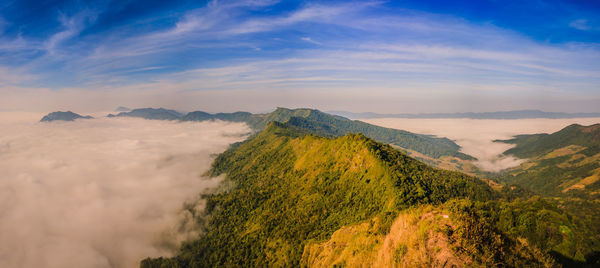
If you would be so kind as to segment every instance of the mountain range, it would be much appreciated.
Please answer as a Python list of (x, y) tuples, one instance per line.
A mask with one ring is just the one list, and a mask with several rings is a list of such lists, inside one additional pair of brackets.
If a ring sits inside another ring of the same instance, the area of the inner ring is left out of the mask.
[(481, 174), (479, 178), (459, 172), (435, 168), (412, 157), (473, 159), (459, 154), (459, 146), (447, 139), (380, 127), (311, 109), (293, 109), (279, 108), (270, 113), (256, 114), (244, 112), (212, 114), (198, 111), (185, 114), (166, 109), (143, 108), (120, 113), (111, 117), (136, 117), (159, 120), (197, 121), (216, 120), (246, 123), (254, 133), (245, 141), (233, 144), (228, 150), (216, 157), (207, 175), (224, 178), (220, 190), (205, 196), (206, 210), (197, 210), (198, 204), (185, 204), (201, 231), (196, 238), (183, 243), (174, 257), (147, 258), (141, 262), (141, 267), (212, 267), (217, 266), (274, 267), (376, 266), (383, 267), (439, 266), (574, 267), (598, 267), (600, 261), (600, 124), (590, 126), (572, 125), (552, 134), (519, 135), (509, 140), (497, 141), (516, 145), (503, 153), (524, 159), (524, 164), (499, 173)]
[(359, 132), (378, 141), (395, 145), (409, 152), (414, 152), (431, 158), (452, 157), (466, 160), (474, 158), (459, 151), (460, 147), (454, 142), (446, 138), (440, 138), (429, 135), (417, 134), (406, 131), (376, 126), (363, 122), (325, 113), (312, 109), (296, 109), (278, 108), (271, 113), (259, 114), (254, 114), (246, 112), (222, 113), (212, 114), (200, 111), (196, 111), (185, 114), (172, 110), (160, 108), (143, 108), (120, 113), (116, 115), (109, 115), (109, 117), (136, 117), (148, 119), (194, 121), (220, 120), (230, 122), (242, 122), (247, 124), (255, 133), (261, 131), (271, 122), (287, 122), (291, 120), (291, 124), (308, 128), (322, 136), (341, 136), (346, 134)]
[(425, 113), (413, 114), (409, 113), (395, 114), (381, 114), (368, 112), (362, 113), (358, 113), (342, 111), (329, 111), (329, 113), (355, 119), (389, 118), (407, 118), (426, 119), (457, 118), (480, 119), (519, 119), (542, 118), (549, 118), (553, 119), (566, 118), (600, 117), (600, 113), (575, 113), (553, 112), (546, 112), (538, 110), (517, 110), (513, 111), (508, 111), (486, 112), (477, 113), (473, 112), (457, 113)]

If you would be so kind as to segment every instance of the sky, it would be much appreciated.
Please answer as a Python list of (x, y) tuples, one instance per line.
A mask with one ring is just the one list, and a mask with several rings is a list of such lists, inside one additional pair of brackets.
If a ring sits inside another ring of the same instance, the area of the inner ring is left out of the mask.
[(229, 1), (138, 1), (134, 0), (102, 1), (4, 0), (0, 4), (0, 110), (48, 112), (68, 109), (81, 112), (112, 110), (118, 106), (139, 107), (166, 107), (185, 111), (202, 110), (211, 112), (244, 110), (252, 112), (264, 112), (280, 106), (383, 113), (492, 111), (522, 109), (537, 109), (560, 112), (600, 112), (600, 1), (495, 1), (302, 1), (251, 0)]

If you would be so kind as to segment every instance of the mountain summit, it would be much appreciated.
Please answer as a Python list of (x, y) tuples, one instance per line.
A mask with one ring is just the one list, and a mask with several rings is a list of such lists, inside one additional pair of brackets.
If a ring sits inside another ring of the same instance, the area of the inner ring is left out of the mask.
[(82, 116), (76, 113), (74, 113), (70, 111), (62, 112), (64, 111), (56, 111), (58, 112), (53, 112), (48, 114), (41, 119), (40, 122), (62, 121), (73, 121), (80, 118), (83, 119), (91, 119), (94, 117), (88, 116)]

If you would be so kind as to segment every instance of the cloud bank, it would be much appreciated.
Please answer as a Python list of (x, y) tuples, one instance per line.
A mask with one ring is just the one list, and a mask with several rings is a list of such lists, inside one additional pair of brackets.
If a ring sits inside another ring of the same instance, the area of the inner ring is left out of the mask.
[(511, 149), (512, 145), (492, 141), (499, 139), (509, 139), (514, 136), (520, 134), (553, 133), (571, 124), (577, 123), (584, 125), (599, 123), (600, 118), (547, 119), (492, 120), (466, 119), (414, 119), (392, 118), (362, 120), (369, 123), (381, 126), (405, 130), (417, 133), (429, 134), (452, 139), (461, 147), (461, 151), (479, 159), (473, 163), (483, 170), (495, 172), (518, 165), (525, 160), (501, 154), (505, 151)]
[(199, 194), (215, 188), (219, 182), (218, 178), (208, 178), (201, 176), (209, 167), (213, 154), (223, 151), (230, 143), (242, 140), (249, 130), (245, 125), (219, 122), (181, 123), (126, 118), (110, 119), (105, 118), (68, 122), (36, 123), (41, 114), (0, 113), (0, 238), (0, 267), (137, 267), (140, 260), (148, 256), (170, 255), (174, 245), (193, 233), (193, 227), (180, 225), (191, 216), (182, 211), (184, 202), (197, 200)]

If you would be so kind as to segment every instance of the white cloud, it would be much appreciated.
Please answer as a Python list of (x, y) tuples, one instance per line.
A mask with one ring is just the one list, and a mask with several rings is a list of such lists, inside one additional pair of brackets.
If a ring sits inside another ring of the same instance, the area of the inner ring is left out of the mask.
[[(199, 194), (215, 188), (219, 182), (218, 178), (210, 179), (202, 176), (212, 161), (212, 154), (223, 151), (228, 144), (242, 139), (249, 129), (241, 124), (207, 122), (203, 123), (181, 123), (135, 119), (111, 119), (103, 118), (70, 122), (37, 123), (41, 114), (0, 113), (0, 171), (0, 253), (0, 267), (134, 267), (139, 265), (139, 261), (148, 256), (166, 256), (179, 246), (179, 242), (197, 231), (188, 221), (191, 216), (182, 209), (184, 202), (197, 200)], [(203, 204), (200, 200), (197, 204), (201, 210)]]
[(496, 172), (508, 168), (516, 166), (525, 161), (511, 156), (501, 155), (505, 151), (514, 146), (503, 143), (492, 142), (496, 140), (504, 140), (520, 134), (553, 133), (573, 123), (588, 125), (599, 123), (600, 118), (547, 119), (494, 120), (466, 119), (416, 119), (394, 118), (381, 118), (379, 119), (367, 119), (362, 121), (381, 126), (406, 130), (411, 132), (435, 135), (452, 139), (461, 147), (461, 151), (477, 158), (474, 164), (484, 170)]

